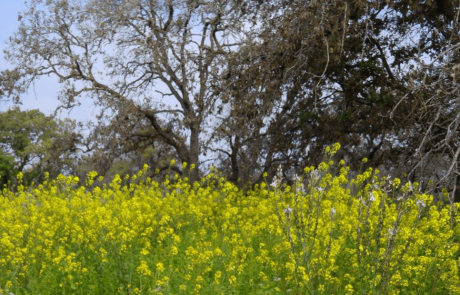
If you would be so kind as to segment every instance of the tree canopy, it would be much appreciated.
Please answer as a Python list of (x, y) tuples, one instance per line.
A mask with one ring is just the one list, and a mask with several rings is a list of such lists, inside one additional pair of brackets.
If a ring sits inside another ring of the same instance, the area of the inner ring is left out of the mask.
[[(163, 151), (164, 157), (172, 157), (197, 167), (191, 175), (191, 181), (197, 180), (206, 162), (217, 164), (234, 182), (259, 181), (265, 172), (273, 176), (277, 165), (282, 164), (286, 173), (299, 172), (303, 167), (318, 164), (325, 146), (339, 141), (344, 149), (336, 156), (345, 158), (355, 171), (359, 168), (361, 158), (369, 158), (368, 165), (379, 166), (385, 173), (404, 174), (410, 179), (422, 181), (422, 189), (436, 190), (443, 185), (449, 187), (453, 196), (456, 190), (459, 154), (460, 89), (457, 78), (460, 69), (459, 2), (452, 0), (401, 1), (337, 0), (238, 1), (144, 0), (120, 1), (112, 0), (92, 1), (32, 0), (28, 10), (21, 14), (19, 28), (10, 40), (4, 56), (16, 67), (0, 74), (0, 95), (17, 100), (33, 81), (44, 75), (56, 75), (60, 80), (63, 90), (58, 94), (63, 107), (73, 108), (83, 96), (91, 98), (101, 111), (92, 127), (88, 149), (93, 151), (92, 161), (108, 172), (115, 158), (126, 156), (138, 158), (147, 147)], [(165, 159), (157, 158), (151, 162), (158, 168), (164, 168)]]
[(46, 116), (38, 110), (21, 111), (17, 106), (0, 114), (0, 186), (12, 184), (16, 182), (16, 177), (19, 172), (23, 173), (23, 184), (29, 184), (32, 182), (39, 183), (43, 181), (46, 173), (53, 177), (57, 176), (60, 173), (69, 173), (73, 172), (73, 161), (76, 156), (76, 146), (79, 135), (75, 131), (75, 122), (68, 119), (62, 120), (55, 120), (51, 117)]

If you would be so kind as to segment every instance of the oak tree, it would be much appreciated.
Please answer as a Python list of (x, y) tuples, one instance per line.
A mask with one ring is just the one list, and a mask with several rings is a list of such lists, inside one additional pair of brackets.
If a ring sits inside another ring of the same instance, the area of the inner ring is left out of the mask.
[[(253, 38), (229, 60), (228, 77), (234, 87), (228, 88), (228, 95), (252, 102), (252, 107), (245, 108), (236, 103), (233, 112), (241, 122), (250, 120), (253, 128), (250, 133), (235, 129), (237, 134), (225, 129), (221, 136), (227, 139), (228, 148), (222, 153), (229, 163), (235, 163), (234, 173), (243, 167), (253, 167), (249, 173), (260, 177), (264, 171), (273, 173), (279, 162), (298, 171), (303, 167), (316, 164), (321, 161), (325, 146), (339, 141), (342, 145), (341, 157), (345, 157), (356, 172), (360, 167), (360, 159), (366, 157), (370, 160), (368, 164), (395, 175), (407, 175), (408, 179), (421, 181), (421, 188), (435, 190), (441, 186), (448, 186), (455, 192), (458, 157), (458, 85), (459, 5), (456, 1), (343, 1), (293, 1), (252, 2), (260, 25)], [(250, 165), (246, 162), (245, 155), (252, 152)], [(239, 162), (231, 160), (233, 155), (238, 155)], [(228, 116), (229, 120), (236, 121), (235, 116)], [(428, 187), (429, 180), (434, 184)]]
[[(436, 192), (442, 186), (450, 187), (452, 201), (456, 190), (460, 149), (458, 73), (460, 69), (459, 50), (459, 2), (452, 0), (401, 1), (338, 0), (310, 1), (293, 0), (277, 1), (106, 0), (96, 1), (33, 0), (21, 19), (19, 29), (10, 40), (5, 57), (16, 66), (0, 74), (0, 95), (16, 98), (34, 81), (44, 75), (57, 75), (63, 87), (59, 97), (64, 107), (73, 108), (83, 96), (90, 97), (101, 112), (90, 137), (95, 156), (100, 155), (100, 168), (109, 172), (112, 159), (128, 155), (133, 159), (149, 146), (198, 167), (205, 161), (217, 161), (233, 182), (260, 181), (265, 172), (273, 175), (277, 165), (283, 164), (287, 174), (321, 162), (325, 146), (340, 141), (342, 149), (338, 156), (347, 159), (355, 172), (360, 168), (360, 159), (369, 158), (368, 164), (394, 175), (406, 173), (408, 180), (421, 180), (421, 187)], [(165, 160), (158, 156), (152, 163), (161, 168)], [(199, 177), (199, 168), (191, 175), (191, 182)]]
[[(222, 74), (225, 56), (238, 44), (238, 33), (243, 30), (244, 2), (231, 0), (206, 1), (184, 0), (132, 0), (128, 1), (106, 0), (77, 1), (73, 0), (31, 0), (27, 11), (21, 14), (19, 29), (10, 39), (8, 47), (5, 51), (6, 59), (15, 65), (15, 69), (2, 72), (2, 80), (6, 82), (3, 92), (12, 97), (19, 95), (34, 81), (45, 75), (55, 75), (63, 87), (58, 96), (64, 107), (71, 108), (78, 104), (81, 97), (90, 97), (101, 112), (98, 117), (98, 124), (113, 125), (114, 118), (126, 118), (149, 128), (131, 136), (146, 137), (161, 142), (173, 148), (179, 160), (197, 166), (191, 176), (191, 181), (196, 180), (208, 124), (208, 119), (222, 102), (218, 93), (214, 91), (213, 84)], [(116, 126), (129, 131), (132, 124)], [(113, 133), (125, 131), (111, 129)]]

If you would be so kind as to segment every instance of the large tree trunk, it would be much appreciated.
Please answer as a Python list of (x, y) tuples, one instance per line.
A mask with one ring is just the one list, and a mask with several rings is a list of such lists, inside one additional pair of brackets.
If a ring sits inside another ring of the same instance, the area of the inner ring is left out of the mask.
[(191, 129), (190, 142), (190, 146), (188, 160), (188, 167), (190, 167), (193, 163), (196, 167), (191, 171), (190, 176), (190, 180), (189, 178), (190, 183), (193, 183), (199, 179), (199, 156), (200, 152), (199, 133), (199, 127), (193, 127)]

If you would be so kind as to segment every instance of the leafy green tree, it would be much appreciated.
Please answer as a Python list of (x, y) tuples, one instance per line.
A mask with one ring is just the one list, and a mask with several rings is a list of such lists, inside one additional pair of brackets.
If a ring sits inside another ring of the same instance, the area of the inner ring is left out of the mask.
[(69, 119), (61, 120), (56, 120), (49, 116), (45, 115), (38, 110), (21, 111), (18, 107), (14, 107), (5, 112), (0, 113), (0, 174), (2, 177), (0, 180), (0, 186), (16, 183), (16, 177), (19, 172), (23, 173), (23, 183), (28, 184), (35, 182), (42, 182), (45, 178), (45, 172), (47, 172), (52, 176), (72, 170), (71, 166), (77, 156), (76, 148), (80, 135), (75, 132), (76, 126), (75, 122)]
[(12, 180), (13, 171), (14, 167), (14, 157), (10, 156), (4, 154), (2, 150), (0, 150), (0, 184), (7, 183)]

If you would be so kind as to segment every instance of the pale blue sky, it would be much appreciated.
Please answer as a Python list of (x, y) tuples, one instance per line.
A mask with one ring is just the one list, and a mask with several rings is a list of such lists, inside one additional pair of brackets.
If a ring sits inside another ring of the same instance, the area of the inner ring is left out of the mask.
[[(35, 83), (35, 87), (32, 87), (27, 93), (22, 96), (22, 104), (21, 109), (38, 109), (46, 114), (51, 114), (55, 109), (58, 104), (57, 93), (59, 90), (59, 85), (55, 78), (43, 78)], [(14, 67), (5, 61), (3, 51), (9, 38), (17, 29), (19, 24), (18, 19), (18, 13), (27, 9), (27, 7), (23, 0), (0, 0), (0, 70), (11, 68)], [(61, 118), (65, 117), (69, 117), (76, 120), (85, 122), (96, 114), (90, 106), (83, 106), (73, 110), (69, 114), (66, 110), (61, 114)], [(0, 111), (5, 111), (11, 105), (1, 102), (0, 105)]]

